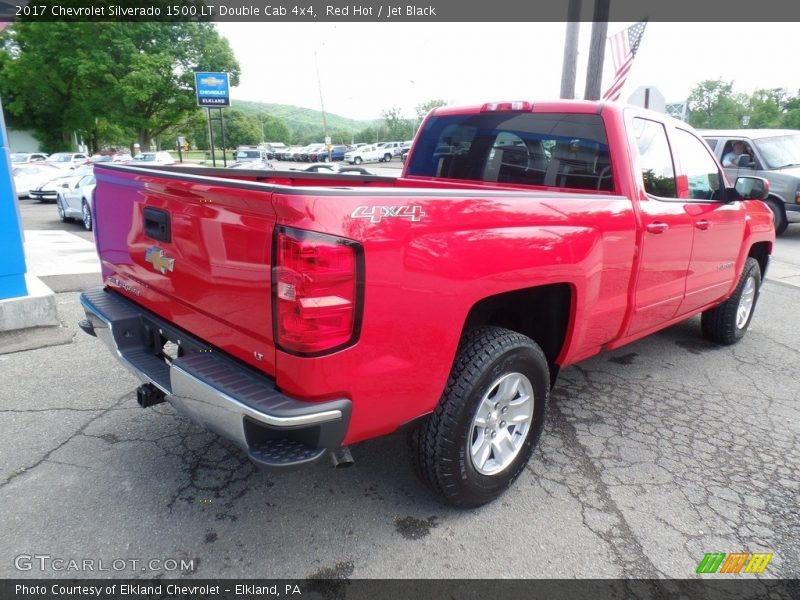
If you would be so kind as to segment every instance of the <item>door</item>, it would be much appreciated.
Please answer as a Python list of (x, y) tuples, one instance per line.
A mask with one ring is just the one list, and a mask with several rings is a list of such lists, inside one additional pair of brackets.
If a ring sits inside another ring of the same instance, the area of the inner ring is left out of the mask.
[(639, 154), (638, 160), (644, 191), (639, 203), (642, 230), (640, 234), (641, 254), (639, 270), (636, 276), (634, 310), (626, 335), (630, 336), (660, 326), (674, 317), (683, 301), (694, 233), (694, 219), (686, 212), (684, 203), (679, 197), (674, 163), (665, 128), (661, 123), (634, 116), (630, 125)]
[(676, 127), (673, 138), (679, 171), (683, 177), (679, 177), (679, 195), (685, 199), (685, 207), (695, 229), (684, 300), (679, 309), (678, 314), (689, 314), (709, 304), (723, 299), (737, 278), (736, 263), (744, 235), (745, 223), (745, 213), (741, 202), (724, 203), (720, 201), (725, 181), (718, 165), (703, 143), (691, 132)]

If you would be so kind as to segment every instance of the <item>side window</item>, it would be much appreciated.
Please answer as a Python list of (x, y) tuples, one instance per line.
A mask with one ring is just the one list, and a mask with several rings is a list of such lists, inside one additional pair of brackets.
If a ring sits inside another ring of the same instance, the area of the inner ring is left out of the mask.
[(679, 158), (682, 172), (687, 178), (690, 198), (695, 199), (710, 200), (720, 198), (719, 194), (722, 183), (718, 165), (702, 142), (688, 131), (677, 129), (675, 137), (676, 154)]
[(677, 190), (674, 167), (671, 153), (665, 130), (662, 124), (651, 120), (635, 117), (633, 121), (633, 131), (639, 152), (643, 183), (647, 193), (664, 198), (677, 198)]
[(719, 141), (715, 138), (705, 138), (706, 143), (707, 143), (712, 151), (715, 150), (718, 142)]

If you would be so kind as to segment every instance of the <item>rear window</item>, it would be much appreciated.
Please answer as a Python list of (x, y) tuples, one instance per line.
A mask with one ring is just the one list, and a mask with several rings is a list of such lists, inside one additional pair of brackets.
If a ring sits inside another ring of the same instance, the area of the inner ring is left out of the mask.
[(256, 150), (248, 150), (246, 151), (239, 151), (235, 154), (237, 159), (260, 159), (260, 152)]
[(607, 136), (601, 117), (595, 114), (491, 112), (474, 115), (448, 115), (430, 119), (421, 133), (407, 171), (407, 175), (514, 184), (610, 191), (614, 189)]

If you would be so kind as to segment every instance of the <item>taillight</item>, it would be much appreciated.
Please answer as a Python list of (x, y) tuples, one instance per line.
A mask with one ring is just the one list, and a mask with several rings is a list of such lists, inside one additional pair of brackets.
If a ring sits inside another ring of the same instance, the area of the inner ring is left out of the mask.
[(524, 101), (513, 101), (511, 102), (492, 102), (483, 104), (481, 108), (481, 112), (493, 112), (500, 111), (498, 112), (511, 111), (523, 111), (530, 112), (534, 106), (530, 102)]
[(338, 350), (355, 342), (359, 333), (363, 283), (363, 251), (358, 243), (338, 237), (287, 228), (278, 228), (275, 234), (273, 260), (273, 299), (276, 347), (290, 353), (304, 355), (314, 355)]

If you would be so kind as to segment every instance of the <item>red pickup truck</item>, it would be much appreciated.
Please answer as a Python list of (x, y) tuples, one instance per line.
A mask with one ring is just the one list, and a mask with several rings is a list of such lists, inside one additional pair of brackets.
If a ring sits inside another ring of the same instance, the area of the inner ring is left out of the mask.
[(82, 294), (86, 316), (81, 328), (103, 340), (117, 358), (144, 382), (137, 394), (142, 407), (167, 400), (197, 422), (238, 444), (256, 464), (266, 467), (297, 467), (332, 453), (335, 462), (350, 462), (348, 445), (407, 428), (418, 473), (448, 504), (474, 507), (495, 499), (518, 477), (541, 435), (548, 396), (559, 369), (701, 313), (702, 334), (720, 344), (736, 343), (748, 330), (775, 236), (763, 178), (741, 177), (732, 185), (703, 140), (686, 124), (657, 113), (611, 104), (565, 101), (547, 103), (507, 102), (433, 110), (423, 122), (400, 177), (97, 164), (94, 218), (105, 286)]

